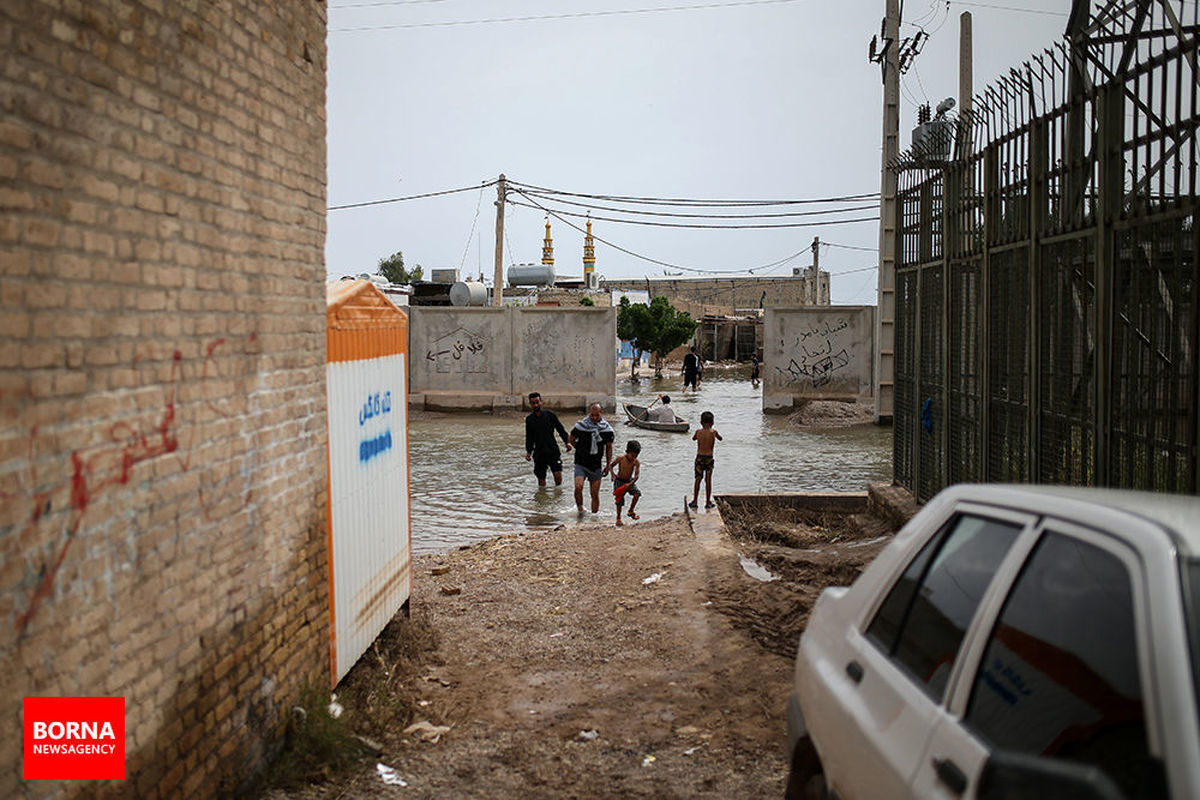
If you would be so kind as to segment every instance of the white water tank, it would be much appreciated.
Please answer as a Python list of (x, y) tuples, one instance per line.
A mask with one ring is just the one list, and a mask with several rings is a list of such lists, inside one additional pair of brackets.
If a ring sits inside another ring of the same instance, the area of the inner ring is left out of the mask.
[(460, 281), (452, 285), (449, 292), (450, 299), (452, 306), (485, 306), (487, 302), (487, 291), (485, 285), (478, 282)]
[(509, 266), (508, 271), (508, 286), (553, 286), (556, 277), (553, 265), (539, 264), (519, 264)]

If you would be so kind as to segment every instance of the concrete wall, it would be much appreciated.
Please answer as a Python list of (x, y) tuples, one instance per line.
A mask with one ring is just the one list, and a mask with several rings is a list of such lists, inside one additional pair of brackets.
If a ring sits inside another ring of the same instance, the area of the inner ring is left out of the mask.
[(412, 407), (445, 410), (467, 410), (522, 407), (527, 392), (540, 391), (548, 404), (562, 408), (579, 407), (596, 400), (611, 408), (615, 406), (616, 372), (616, 311), (612, 308), (566, 308), (544, 307), (464, 308), (410, 307), (410, 378)]
[[(326, 426), (324, 389), (325, 5), (321, 2), (163, 2), (159, 0), (6, 0), (0, 4), (0, 619), (0, 796), (230, 797), (276, 744), (303, 685), (328, 686), (329, 641), (325, 523)], [(112, 695), (125, 697), (125, 782), (22, 781), (22, 697)]]
[(800, 401), (817, 400), (868, 401), (872, 396), (872, 378), (874, 319), (873, 306), (819, 308), (767, 308), (765, 315), (763, 382), (763, 407), (765, 411), (788, 412)]

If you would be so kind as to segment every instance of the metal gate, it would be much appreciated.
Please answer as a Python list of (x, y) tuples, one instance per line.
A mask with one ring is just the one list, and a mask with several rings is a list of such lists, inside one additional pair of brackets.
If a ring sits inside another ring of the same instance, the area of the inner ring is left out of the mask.
[[(1197, 491), (1197, 291), (1197, 128), (1200, 123), (1200, 73), (1197, 62), (1198, 4), (1181, 0), (1113, 0), (1072, 16), (1067, 38), (984, 91), (943, 135), (898, 158), (896, 316), (895, 480), (924, 501), (948, 484), (963, 481), (997, 481), (1114, 486), (1177, 492)], [(934, 161), (940, 151), (953, 153), (949, 161)]]

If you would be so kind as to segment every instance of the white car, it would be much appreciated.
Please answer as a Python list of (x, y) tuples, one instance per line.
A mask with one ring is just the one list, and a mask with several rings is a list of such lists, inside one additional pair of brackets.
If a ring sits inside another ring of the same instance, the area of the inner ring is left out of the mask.
[(1049, 798), (1079, 800), (1200, 799), (1200, 498), (1114, 490), (1003, 485), (962, 485), (943, 491), (914, 517), (850, 587), (829, 588), (819, 597), (800, 643), (796, 664), (796, 687), (787, 707), (791, 771), (787, 796), (849, 800)]

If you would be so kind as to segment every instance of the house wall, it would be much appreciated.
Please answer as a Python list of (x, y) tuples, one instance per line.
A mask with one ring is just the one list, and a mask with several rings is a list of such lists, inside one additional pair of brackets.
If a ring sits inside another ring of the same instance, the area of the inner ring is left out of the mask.
[(789, 412), (797, 402), (808, 400), (834, 400), (867, 402), (872, 396), (873, 307), (863, 306), (821, 308), (768, 308), (765, 313), (763, 380), (763, 411)]
[(606, 280), (602, 284), (607, 289), (631, 291), (637, 290), (648, 291), (651, 297), (665, 296), (677, 307), (686, 302), (690, 307), (683, 309), (694, 313), (697, 319), (705, 313), (735, 313), (740, 310), (784, 306), (797, 306), (805, 304), (807, 297), (817, 297), (820, 305), (829, 305), (829, 274), (821, 271), (816, 287), (810, 286), (812, 279), (807, 275), (776, 277), (694, 278), (670, 278)]
[(413, 406), (449, 410), (462, 409), (521, 408), (529, 391), (540, 391), (548, 405), (577, 408), (595, 400), (610, 408), (615, 406), (616, 376), (616, 310), (610, 307), (578, 308), (536, 307), (472, 308), (410, 307), (410, 381)]
[[(317, 1), (177, 3), (154, 0), (6, 0), (0, 7), (0, 493), (0, 675), (0, 796), (231, 797), (274, 748), (303, 685), (328, 686), (329, 642), (325, 521), (324, 268), (326, 4)], [(112, 695), (126, 698), (126, 781), (64, 784), (22, 781), (22, 697)]]

